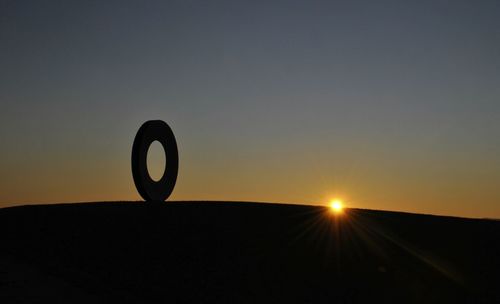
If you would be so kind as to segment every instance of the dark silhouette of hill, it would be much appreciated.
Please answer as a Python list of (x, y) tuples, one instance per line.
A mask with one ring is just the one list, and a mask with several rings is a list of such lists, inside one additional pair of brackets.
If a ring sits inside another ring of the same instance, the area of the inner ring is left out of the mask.
[(337, 217), (324, 207), (295, 205), (231, 202), (171, 202), (160, 204), (118, 202), (102, 203), (24, 206), (0, 209), (0, 303), (23, 302), (105, 302), (133, 303), (156, 302), (190, 303), (207, 302), (255, 303), (260, 302), (287, 303), (371, 303), (386, 302), (409, 303), (500, 303), (500, 221), (470, 219), (381, 211), (350, 209)]

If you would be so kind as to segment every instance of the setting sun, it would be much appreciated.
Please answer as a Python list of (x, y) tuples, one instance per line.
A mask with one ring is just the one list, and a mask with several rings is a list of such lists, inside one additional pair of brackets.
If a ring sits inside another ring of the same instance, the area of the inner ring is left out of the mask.
[(343, 204), (341, 200), (336, 199), (336, 200), (331, 201), (330, 206), (331, 209), (334, 213), (338, 213), (342, 212), (343, 208)]

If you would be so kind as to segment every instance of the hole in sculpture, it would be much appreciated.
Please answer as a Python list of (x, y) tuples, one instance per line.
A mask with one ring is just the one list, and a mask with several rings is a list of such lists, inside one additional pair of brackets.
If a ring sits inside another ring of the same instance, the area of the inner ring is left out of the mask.
[(159, 181), (163, 176), (166, 169), (166, 160), (165, 151), (162, 144), (158, 141), (153, 141), (148, 149), (147, 158), (147, 169), (148, 173), (152, 180)]

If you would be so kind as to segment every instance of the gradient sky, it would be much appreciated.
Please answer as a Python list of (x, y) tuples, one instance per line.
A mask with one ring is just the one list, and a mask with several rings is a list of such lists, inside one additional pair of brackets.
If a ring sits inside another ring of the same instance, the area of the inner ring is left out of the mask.
[(0, 9), (0, 206), (35, 203), (140, 199), (131, 177), (130, 158), (132, 141), (141, 123), (154, 118), (167, 121), (176, 135), (180, 154), (180, 172), (172, 200), (238, 200), (322, 204), (338, 196), (354, 207), (477, 217), (500, 217), (500, 1), (264, 1), (0, 1)]

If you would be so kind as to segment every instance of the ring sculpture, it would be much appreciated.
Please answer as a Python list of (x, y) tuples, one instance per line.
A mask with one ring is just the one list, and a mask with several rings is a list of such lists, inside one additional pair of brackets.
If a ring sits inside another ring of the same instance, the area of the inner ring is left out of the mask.
[[(151, 120), (145, 122), (139, 129), (134, 140), (132, 150), (132, 160), (131, 158), (133, 180), (138, 191), (144, 200), (153, 202), (164, 201), (169, 197), (173, 190), (176, 182), (178, 171), (178, 153), (176, 141), (173, 133), (168, 124), (160, 120)], [(165, 170), (162, 177), (159, 181), (154, 181), (150, 176), (147, 167), (147, 156), (150, 145), (155, 141), (159, 141), (163, 147), (166, 155), (166, 159)]]

